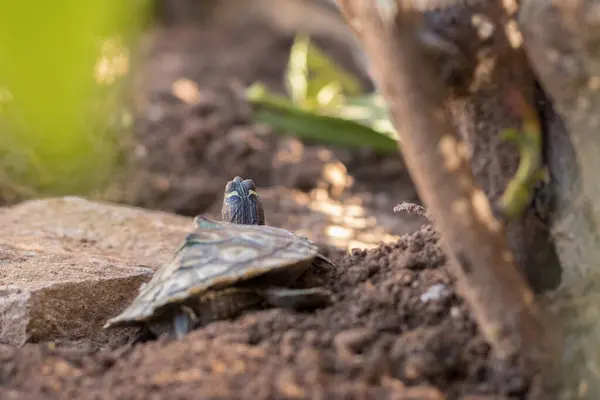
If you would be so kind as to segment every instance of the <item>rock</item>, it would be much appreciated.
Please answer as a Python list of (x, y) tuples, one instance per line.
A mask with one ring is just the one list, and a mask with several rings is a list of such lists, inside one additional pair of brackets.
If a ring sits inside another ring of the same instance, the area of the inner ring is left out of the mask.
[(152, 272), (168, 259), (191, 226), (192, 220), (165, 213), (148, 211), (130, 207), (94, 202), (79, 198), (66, 197), (25, 202), (10, 208), (0, 209), (0, 315), (0, 343), (16, 345), (32, 342), (57, 340), (65, 341), (86, 338), (104, 340), (112, 333), (101, 328), (107, 319), (119, 313), (137, 294), (139, 286), (150, 279)]
[(420, 296), (420, 301), (424, 303), (431, 301), (437, 301), (449, 297), (452, 293), (448, 287), (443, 284), (439, 283), (440, 284), (435, 284), (430, 287), (427, 291)]
[(120, 312), (125, 305), (133, 299), (141, 283), (148, 280), (152, 274), (152, 269), (129, 265), (96, 256), (76, 253), (55, 253), (31, 250), (4, 244), (0, 244), (1, 267), (0, 306), (0, 343), (16, 345), (21, 345), (28, 341), (33, 342), (62, 339), (75, 340), (86, 337), (95, 337), (99, 339), (107, 334), (101, 328), (106, 319)]
[(54, 251), (82, 252), (104, 256), (113, 256), (125, 261), (129, 261), (155, 269), (168, 259), (175, 247), (182, 241), (187, 229), (192, 226), (192, 219), (162, 212), (148, 211), (138, 208), (107, 203), (95, 202), (76, 197), (64, 197), (27, 201), (9, 208), (0, 208), (0, 243), (31, 245), (38, 249)]

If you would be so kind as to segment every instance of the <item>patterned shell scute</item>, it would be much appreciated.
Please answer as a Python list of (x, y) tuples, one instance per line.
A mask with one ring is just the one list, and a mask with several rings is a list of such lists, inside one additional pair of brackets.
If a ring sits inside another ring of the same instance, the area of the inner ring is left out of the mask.
[(148, 283), (142, 287), (139, 294), (132, 304), (118, 316), (109, 321), (110, 324), (125, 321), (141, 321), (151, 317), (155, 310), (167, 304), (185, 300), (190, 296), (202, 293), (213, 288), (219, 288), (243, 281), (273, 270), (282, 270), (299, 262), (312, 260), (317, 254), (318, 248), (309, 241), (283, 229), (264, 225), (243, 225), (224, 222), (217, 222), (204, 219), (195, 224), (196, 229), (188, 235), (170, 262), (162, 266)]

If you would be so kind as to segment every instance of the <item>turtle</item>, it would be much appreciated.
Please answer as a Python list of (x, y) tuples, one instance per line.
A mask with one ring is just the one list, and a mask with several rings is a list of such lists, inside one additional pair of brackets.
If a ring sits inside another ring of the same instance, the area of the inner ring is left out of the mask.
[(186, 236), (169, 261), (158, 269), (149, 282), (141, 285), (137, 297), (118, 315), (108, 320), (103, 328), (140, 326), (152, 337), (168, 336), (180, 339), (192, 330), (216, 320), (233, 318), (248, 310), (268, 307), (285, 308), (295, 310), (313, 310), (331, 305), (333, 298), (332, 292), (320, 287), (296, 288), (289, 287), (313, 265), (317, 267), (333, 266), (332, 262), (320, 253), (318, 247), (307, 238), (281, 228), (266, 225), (264, 209), (253, 180), (237, 176), (226, 184), (221, 213), (221, 221), (212, 220), (204, 216), (196, 216), (193, 221), (193, 228)]

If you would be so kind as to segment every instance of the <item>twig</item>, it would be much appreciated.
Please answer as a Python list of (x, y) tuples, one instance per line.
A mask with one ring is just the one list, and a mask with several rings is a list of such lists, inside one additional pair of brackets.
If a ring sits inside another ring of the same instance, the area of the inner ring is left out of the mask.
[(407, 212), (414, 215), (423, 216), (429, 220), (429, 221), (434, 222), (432, 215), (427, 211), (427, 209), (419, 205), (413, 203), (403, 202), (403, 203), (396, 205), (393, 210), (396, 213)]

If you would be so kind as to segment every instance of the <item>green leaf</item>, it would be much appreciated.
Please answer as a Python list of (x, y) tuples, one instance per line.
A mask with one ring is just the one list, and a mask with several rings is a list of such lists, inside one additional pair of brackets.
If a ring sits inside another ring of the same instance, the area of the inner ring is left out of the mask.
[(267, 124), (274, 128), (276, 133), (285, 134), (291, 132), (302, 139), (315, 141), (355, 149), (369, 147), (379, 153), (387, 154), (397, 152), (397, 142), (392, 138), (357, 122), (336, 117), (321, 115), (302, 110), (296, 107), (275, 102), (271, 103), (262, 99), (253, 99), (254, 108), (253, 117), (255, 122)]
[(360, 82), (352, 75), (339, 66), (316, 46), (312, 44), (307, 36), (298, 35), (294, 43), (290, 55), (285, 83), (290, 98), (269, 92), (262, 84), (256, 83), (248, 88), (246, 94), (248, 101), (254, 105), (253, 116), (255, 121), (270, 125), (279, 133), (287, 134), (291, 133), (303, 139), (352, 148), (370, 147), (381, 153), (397, 152), (397, 136), (389, 117), (385, 103), (379, 94), (362, 94)]
[(371, 93), (361, 96), (357, 96), (348, 98), (346, 104), (336, 109), (334, 114), (342, 118), (349, 119), (362, 124), (368, 126), (377, 131), (387, 135), (399, 141), (397, 133), (390, 119), (387, 106), (382, 96), (377, 93)]

